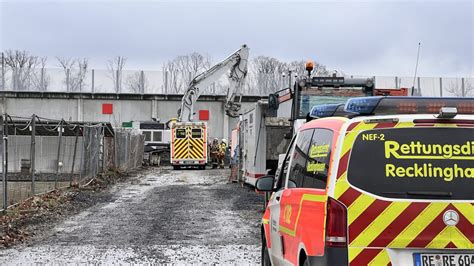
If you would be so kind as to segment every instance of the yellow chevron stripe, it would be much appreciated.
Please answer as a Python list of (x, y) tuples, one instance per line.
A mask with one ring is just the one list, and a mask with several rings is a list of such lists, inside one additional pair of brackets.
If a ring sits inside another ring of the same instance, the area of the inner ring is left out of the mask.
[(368, 263), (368, 265), (375, 265), (373, 266), (385, 265), (385, 266), (389, 264), (390, 262), (390, 258), (388, 252), (387, 253), (386, 249), (383, 249), (373, 260)]
[(459, 229), (453, 226), (448, 226), (439, 233), (427, 246), (429, 248), (444, 248), (448, 243), (452, 241), (458, 248), (464, 248), (468, 249), (473, 248), (474, 245), (471, 242), (466, 236), (459, 231)]
[(180, 149), (176, 154), (176, 158), (180, 158), (183, 159), (187, 157), (188, 151), (187, 145), (183, 145)]
[(427, 245), (427, 248), (443, 248), (450, 242), (451, 242), (450, 236), (451, 236), (452, 227), (446, 227)]
[(364, 249), (365, 248), (354, 247), (350, 247), (348, 248), (349, 256), (349, 262), (353, 261)]
[(375, 200), (375, 198), (366, 194), (361, 194), (348, 208), (348, 221), (349, 225), (365, 211)]
[(176, 150), (176, 154), (177, 154), (181, 153), (185, 148), (186, 150), (187, 144), (187, 142), (182, 142), (184, 143), (180, 144)]
[(432, 203), (425, 208), (397, 237), (388, 245), (389, 247), (404, 248), (424, 230), (433, 220), (436, 217), (448, 206), (448, 203)]
[(346, 172), (335, 182), (337, 182), (335, 188), (335, 199), (339, 199), (347, 190), (350, 186), (348, 182), (347, 181), (347, 172)]
[(197, 154), (194, 150), (190, 149), (189, 152), (189, 158), (192, 159), (201, 159), (202, 157), (202, 155)]
[(392, 202), (378, 217), (357, 236), (350, 244), (351, 246), (360, 247), (365, 247), (369, 245), (376, 237), (380, 235), (385, 228), (395, 219), (409, 206), (410, 202)]
[(186, 147), (186, 143), (180, 143), (180, 144), (175, 146), (174, 153), (176, 154), (180, 153), (183, 149), (184, 148)]
[(466, 235), (465, 235), (456, 227), (451, 227), (454, 229), (451, 229), (451, 240), (458, 248), (469, 249), (474, 249), (474, 243), (471, 242)]
[(199, 140), (193, 139), (191, 137), (190, 141), (192, 145), (196, 147), (201, 149), (202, 151), (204, 144), (202, 141), (197, 141)]
[(464, 217), (466, 217), (469, 222), (474, 225), (474, 206), (468, 203), (453, 203), (454, 207), (459, 210)]

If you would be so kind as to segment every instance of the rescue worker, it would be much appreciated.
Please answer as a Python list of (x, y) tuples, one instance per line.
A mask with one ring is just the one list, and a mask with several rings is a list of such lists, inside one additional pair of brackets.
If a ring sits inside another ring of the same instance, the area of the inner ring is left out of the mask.
[(219, 140), (216, 138), (214, 138), (210, 146), (210, 155), (212, 167), (213, 169), (217, 168), (218, 163), (219, 149)]
[(220, 144), (219, 147), (219, 164), (220, 168), (224, 169), (224, 160), (227, 149), (227, 141), (226, 139), (222, 139)]

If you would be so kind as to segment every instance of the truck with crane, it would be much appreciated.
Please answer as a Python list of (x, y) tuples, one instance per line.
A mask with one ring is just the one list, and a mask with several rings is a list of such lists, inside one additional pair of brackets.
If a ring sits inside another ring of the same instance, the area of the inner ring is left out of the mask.
[(376, 89), (375, 84), (375, 79), (371, 77), (365, 78), (340, 77), (335, 75), (323, 77), (319, 76), (310, 76), (313, 69), (312, 63), (307, 63), (306, 68), (308, 76), (298, 78), (293, 84), (293, 88), (286, 88), (269, 95), (268, 99), (263, 99), (257, 102), (253, 107), (243, 111), (238, 126), (234, 131), (233, 135), (238, 136), (239, 151), (239, 180), (254, 186), (257, 179), (268, 174), (275, 174), (281, 162), (281, 154), (284, 154), (294, 134), (300, 126), (310, 120), (310, 111), (313, 106), (321, 104), (341, 104), (351, 97), (368, 96), (408, 96), (408, 88), (394, 89)]
[(170, 160), (174, 169), (178, 169), (191, 166), (201, 169), (205, 169), (208, 159), (208, 128), (206, 122), (198, 121), (194, 121), (194, 104), (198, 99), (202, 92), (224, 75), (227, 74), (229, 82), (229, 87), (224, 108), (227, 115), (231, 117), (237, 117), (241, 108), (240, 101), (236, 101), (237, 96), (240, 96), (240, 92), (247, 74), (247, 63), (249, 55), (249, 49), (246, 44), (219, 63), (193, 78), (182, 98), (181, 107), (178, 111), (178, 120), (170, 125), (171, 137), (171, 156)]

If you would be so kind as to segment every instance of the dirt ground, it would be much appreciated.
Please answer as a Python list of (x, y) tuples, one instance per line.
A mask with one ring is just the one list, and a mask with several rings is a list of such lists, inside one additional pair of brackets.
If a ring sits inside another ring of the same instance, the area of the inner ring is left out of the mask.
[(260, 251), (259, 224), (263, 207), (263, 197), (257, 194), (250, 188), (233, 183), (227, 183), (228, 170), (184, 170), (176, 171), (151, 168), (141, 175), (115, 185), (108, 191), (89, 195), (83, 202), (93, 202), (92, 206), (84, 208), (80, 212), (54, 223), (43, 222), (35, 225), (35, 235), (23, 244), (0, 251), (0, 264), (49, 263), (102, 263), (106, 264), (127, 263), (179, 263), (256, 264), (260, 263)]

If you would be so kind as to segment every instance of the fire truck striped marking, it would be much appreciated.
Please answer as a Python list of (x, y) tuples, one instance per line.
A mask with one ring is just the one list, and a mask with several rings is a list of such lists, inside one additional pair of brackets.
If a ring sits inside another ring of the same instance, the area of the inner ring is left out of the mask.
[(348, 182), (344, 182), (341, 180), (345, 180), (345, 178), (347, 177), (343, 176), (337, 181), (337, 185), (335, 189), (335, 193), (334, 197), (337, 199), (338, 199), (347, 192), (349, 188), (350, 190), (350, 187)]
[(453, 206), (462, 213), (465, 218), (473, 225), (474, 225), (474, 205), (473, 203), (469, 204), (461, 203), (454, 203)]
[(348, 221), (349, 225), (364, 212), (367, 208), (367, 206), (370, 206), (375, 200), (375, 198), (368, 196), (364, 194), (362, 194), (348, 207), (348, 211), (352, 214), (348, 217)]
[(352, 241), (357, 238), (360, 234), (366, 230), (369, 225), (378, 217), (390, 206), (390, 202), (384, 201), (374, 201), (370, 206), (366, 206), (363, 210), (363, 214), (356, 219), (351, 225), (350, 223), (349, 232), (349, 236)]
[(201, 160), (205, 158), (205, 142), (203, 138), (192, 138), (192, 127), (186, 127), (186, 137), (182, 139), (175, 139), (173, 145), (173, 159), (192, 159)]
[(390, 262), (390, 258), (387, 251), (384, 249), (379, 253), (377, 254), (373, 260), (368, 263), (368, 265), (388, 265)]
[[(351, 124), (348, 128), (344, 141), (339, 162), (335, 192), (335, 198), (348, 206), (349, 242), (349, 260), (351, 265), (392, 265), (386, 248), (451, 248), (474, 249), (474, 209), (474, 203), (459, 202), (451, 204), (437, 201), (416, 202), (402, 201), (384, 201), (363, 193), (351, 187), (347, 180), (347, 168), (352, 146), (358, 134), (363, 131), (378, 128), (399, 128), (420, 126), (411, 122), (375, 124), (367, 124), (361, 122)], [(443, 213), (449, 209), (458, 211), (460, 219), (456, 226), (446, 226), (443, 221)], [(422, 126), (437, 127), (457, 127), (457, 124), (434, 124)]]
[(367, 265), (383, 250), (381, 249), (363, 249), (357, 256), (352, 259), (354, 260), (350, 260), (350, 265), (357, 265), (355, 266), (362, 265)]
[[(347, 206), (350, 206), (362, 193), (354, 189), (349, 187), (340, 197), (336, 197), (336, 199), (342, 202)], [(345, 183), (349, 184), (346, 182), (345, 182)]]
[(436, 217), (445, 209), (448, 204), (440, 203), (434, 204), (432, 203), (427, 207), (406, 227), (403, 230), (388, 246), (393, 247), (407, 247), (409, 243), (419, 235), (433, 220)]
[(410, 222), (418, 216), (429, 204), (427, 203), (419, 203), (413, 204), (413, 203), (400, 215), (389, 225), (382, 231), (381, 235), (382, 237), (377, 238), (368, 245), (374, 247), (383, 247), (389, 245), (391, 241), (392, 241), (400, 234), (402, 230), (408, 226)]
[(377, 237), (383, 230), (389, 224), (405, 210), (408, 206), (410, 202), (396, 202), (398, 203), (393, 203), (387, 208), (368, 226), (364, 229), (362, 233), (351, 242), (351, 245), (356, 246), (365, 247)]

